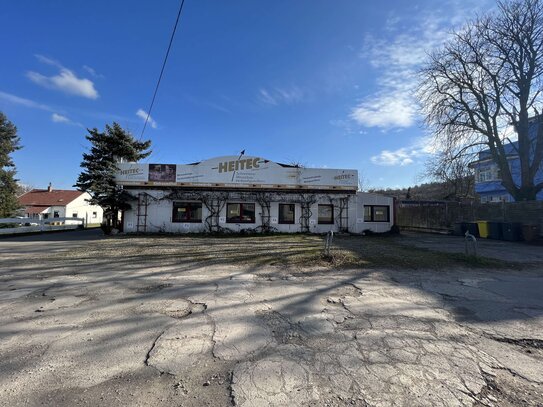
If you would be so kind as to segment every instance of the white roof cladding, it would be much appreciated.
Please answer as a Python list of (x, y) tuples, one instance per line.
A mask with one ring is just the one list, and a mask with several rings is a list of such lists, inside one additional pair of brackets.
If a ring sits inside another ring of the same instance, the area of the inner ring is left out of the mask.
[(356, 191), (358, 187), (358, 170), (339, 169), (303, 168), (276, 163), (257, 156), (222, 156), (192, 164), (153, 164), (131, 163), (118, 163), (119, 170), (116, 176), (117, 183), (121, 185), (146, 186), (167, 186), (190, 187), (269, 189), (299, 189), (342, 190)]

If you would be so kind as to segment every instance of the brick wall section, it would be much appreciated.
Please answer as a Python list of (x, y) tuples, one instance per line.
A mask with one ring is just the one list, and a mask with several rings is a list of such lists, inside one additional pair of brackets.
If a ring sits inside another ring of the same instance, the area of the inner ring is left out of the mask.
[(469, 222), (481, 220), (504, 222), (518, 222), (526, 224), (540, 224), (543, 232), (543, 201), (529, 201), (531, 202), (491, 203), (482, 204), (478, 203), (464, 203), (450, 202), (422, 204), (418, 206), (412, 206), (399, 204), (397, 210), (397, 218), (398, 226), (406, 228), (416, 228), (442, 230), (450, 230), (455, 222)]

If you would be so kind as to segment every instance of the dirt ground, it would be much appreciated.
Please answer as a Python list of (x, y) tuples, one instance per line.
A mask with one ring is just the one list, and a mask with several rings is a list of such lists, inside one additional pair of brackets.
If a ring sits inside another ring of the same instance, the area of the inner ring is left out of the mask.
[(15, 406), (363, 406), (543, 406), (543, 247), (497, 242), (481, 243), (483, 257), (473, 258), (463, 255), (463, 241), (459, 238), (413, 235), (394, 237), (336, 237), (331, 257), (322, 257), (322, 237), (301, 235), (244, 237), (134, 236), (103, 237), (98, 230), (0, 239), (0, 406)]

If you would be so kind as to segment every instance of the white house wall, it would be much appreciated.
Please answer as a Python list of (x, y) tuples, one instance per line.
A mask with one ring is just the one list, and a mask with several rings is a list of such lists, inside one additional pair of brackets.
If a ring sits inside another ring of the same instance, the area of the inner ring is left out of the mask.
[[(326, 233), (330, 231), (339, 232), (339, 206), (334, 205), (334, 224), (318, 224), (318, 204), (330, 204), (330, 198), (334, 199), (349, 196), (347, 215), (348, 231), (352, 233), (361, 233), (366, 230), (380, 233), (389, 231), (393, 223), (393, 199), (375, 194), (358, 193), (347, 195), (316, 194), (317, 201), (310, 207), (312, 214), (309, 220), (309, 232), (314, 233)], [(150, 199), (147, 208), (147, 219), (145, 231), (151, 233), (161, 232), (166, 233), (201, 233), (207, 231), (205, 220), (209, 215), (208, 209), (202, 204), (202, 223), (182, 223), (172, 222), (173, 201), (183, 202), (198, 201), (189, 199), (181, 199), (171, 200), (162, 198), (170, 191), (156, 190), (129, 190), (135, 196), (142, 191), (156, 199)], [(228, 203), (255, 203), (255, 223), (226, 223), (226, 204), (221, 210), (219, 216), (219, 225), (223, 228), (236, 232), (246, 229), (254, 229), (262, 224), (262, 209), (257, 202), (249, 200), (229, 199)], [(302, 213), (301, 203), (295, 203), (295, 224), (278, 224), (278, 211), (280, 202), (270, 202), (270, 226), (279, 232), (294, 233), (303, 231), (299, 222)], [(384, 205), (389, 206), (390, 222), (364, 222), (364, 205)], [(137, 200), (130, 203), (133, 209), (125, 211), (123, 223), (124, 231), (128, 233), (137, 233)]]
[[(103, 210), (100, 206), (94, 205), (90, 205), (88, 201), (90, 199), (90, 195), (88, 193), (84, 193), (64, 207), (65, 209), (65, 215), (60, 216), (71, 217), (75, 213), (77, 213), (77, 217), (85, 219), (85, 224), (97, 224), (102, 223), (103, 217)], [(92, 217), (94, 212), (96, 212), (96, 217)], [(66, 221), (67, 224), (71, 221)]]
[[(356, 205), (357, 217), (356, 233), (361, 233), (366, 230), (369, 230), (376, 233), (383, 233), (389, 231), (394, 223), (394, 200), (393, 198), (371, 193), (358, 192), (357, 195)], [(389, 222), (368, 222), (364, 221), (364, 206), (368, 205), (379, 206), (389, 206)]]

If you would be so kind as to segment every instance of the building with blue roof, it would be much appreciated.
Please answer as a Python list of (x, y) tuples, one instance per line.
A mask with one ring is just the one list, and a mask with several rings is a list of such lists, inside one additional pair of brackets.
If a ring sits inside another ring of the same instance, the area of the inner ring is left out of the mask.
[[(479, 152), (477, 161), (471, 163), (470, 166), (475, 170), (475, 192), (479, 195), (481, 203), (492, 202), (511, 202), (515, 200), (502, 184), (499, 166), (492, 157), (489, 149)], [(520, 161), (518, 153), (518, 140), (504, 145), (504, 147), (511, 172), (512, 177), (516, 185), (519, 186), (521, 182), (521, 174)], [(531, 120), (529, 133), (530, 139), (534, 141), (534, 147), (531, 149), (532, 153), (531, 157), (532, 159), (535, 146), (535, 142), (537, 135), (537, 121)], [(540, 166), (533, 183), (537, 184), (543, 181), (543, 166)], [(536, 200), (543, 200), (543, 190), (537, 194)]]

